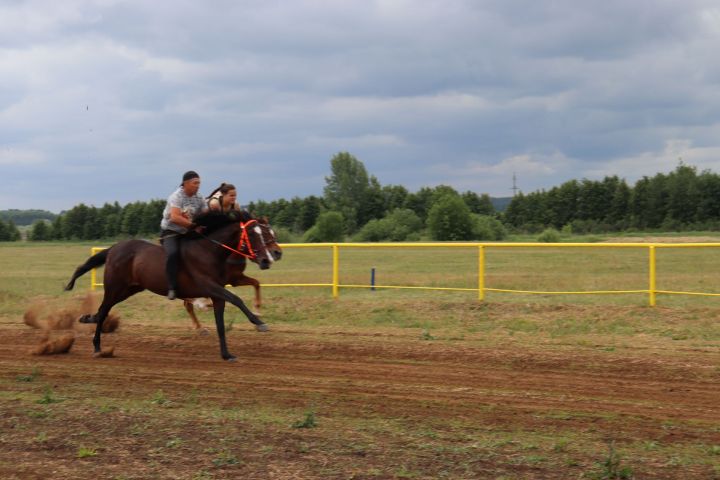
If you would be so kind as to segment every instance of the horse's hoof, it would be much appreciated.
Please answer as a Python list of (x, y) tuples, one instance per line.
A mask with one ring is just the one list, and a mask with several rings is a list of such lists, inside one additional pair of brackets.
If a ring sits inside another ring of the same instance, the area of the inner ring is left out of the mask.
[(223, 357), (224, 360), (228, 362), (234, 363), (237, 360), (235, 356), (231, 355), (226, 356), (228, 357)]
[(269, 331), (269, 328), (266, 323), (265, 325), (264, 323), (255, 326), (256, 330), (260, 332), (265, 332)]
[(85, 314), (81, 316), (78, 318), (79, 323), (96, 323), (94, 316), (90, 314)]
[(207, 328), (201, 328), (196, 330), (197, 334), (201, 336), (205, 336), (209, 335), (209, 332)]
[(93, 358), (112, 358), (114, 355), (114, 347), (107, 347), (99, 351), (95, 351), (93, 354)]

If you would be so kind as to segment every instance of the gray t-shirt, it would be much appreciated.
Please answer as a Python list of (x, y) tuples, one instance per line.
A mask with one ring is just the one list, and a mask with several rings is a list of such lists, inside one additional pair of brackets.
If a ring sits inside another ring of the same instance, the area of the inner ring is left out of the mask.
[(187, 229), (170, 221), (170, 212), (172, 207), (177, 207), (191, 219), (196, 215), (207, 209), (207, 206), (203, 197), (198, 194), (191, 196), (186, 195), (183, 188), (181, 186), (169, 196), (163, 214), (160, 226), (162, 230), (171, 230), (182, 234), (187, 233)]

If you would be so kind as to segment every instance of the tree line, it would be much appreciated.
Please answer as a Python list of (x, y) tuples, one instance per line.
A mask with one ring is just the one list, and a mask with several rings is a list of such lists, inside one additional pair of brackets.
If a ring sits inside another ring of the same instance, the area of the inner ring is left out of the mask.
[[(697, 172), (696, 168), (680, 163), (674, 171), (640, 179), (633, 187), (615, 175), (599, 180), (571, 180), (551, 189), (515, 195), (503, 212), (496, 212), (489, 195), (470, 191), (460, 192), (446, 185), (427, 187), (411, 192), (401, 185), (383, 185), (366, 170), (362, 162), (347, 152), (340, 152), (330, 160), (331, 169), (322, 196), (249, 202), (245, 207), (257, 216), (268, 216), (283, 242), (299, 240), (307, 242), (355, 240), (360, 241), (409, 241), (427, 238), (438, 240), (500, 240), (510, 233), (536, 233), (549, 228), (581, 233), (597, 233), (632, 230), (720, 230), (720, 177), (709, 171)], [(98, 208), (81, 204), (58, 216), (51, 222), (37, 221), (28, 233), (29, 240), (94, 240), (141, 236), (151, 237), (157, 235), (165, 200), (152, 200), (148, 202), (135, 202), (121, 207), (117, 202)]]
[(659, 173), (652, 177), (644, 176), (631, 187), (624, 180), (611, 175), (599, 181), (583, 180), (571, 180), (549, 190), (516, 195), (503, 213), (503, 220), (506, 225), (515, 230), (534, 233), (547, 228), (568, 228), (574, 233), (598, 233), (634, 230), (677, 231), (690, 230), (720, 230), (720, 176), (707, 170), (698, 173), (695, 167), (681, 163), (669, 174)]
[(160, 221), (165, 204), (164, 200), (155, 199), (148, 202), (133, 202), (121, 207), (118, 202), (105, 204), (101, 207), (88, 206), (82, 203), (59, 215), (51, 222), (40, 220), (36, 221), (28, 233), (28, 240), (36, 241), (57, 240), (89, 240), (112, 239), (123, 237), (153, 236), (158, 234)]

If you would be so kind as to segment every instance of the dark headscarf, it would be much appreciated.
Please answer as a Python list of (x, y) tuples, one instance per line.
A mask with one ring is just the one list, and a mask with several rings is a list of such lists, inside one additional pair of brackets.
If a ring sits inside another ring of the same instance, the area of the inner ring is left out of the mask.
[(185, 181), (191, 180), (195, 178), (199, 178), (199, 174), (196, 172), (191, 170), (184, 173), (182, 180), (181, 187)]

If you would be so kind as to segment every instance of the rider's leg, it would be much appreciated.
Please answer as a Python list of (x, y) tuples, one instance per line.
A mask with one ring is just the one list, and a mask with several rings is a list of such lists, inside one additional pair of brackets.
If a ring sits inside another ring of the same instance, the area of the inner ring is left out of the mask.
[(176, 234), (177, 235), (170, 235), (163, 238), (163, 244), (166, 254), (166, 274), (168, 282), (168, 299), (173, 300), (177, 297), (177, 292), (178, 288), (177, 283), (177, 278), (179, 259), (180, 254), (179, 247), (179, 240), (180, 236)]

